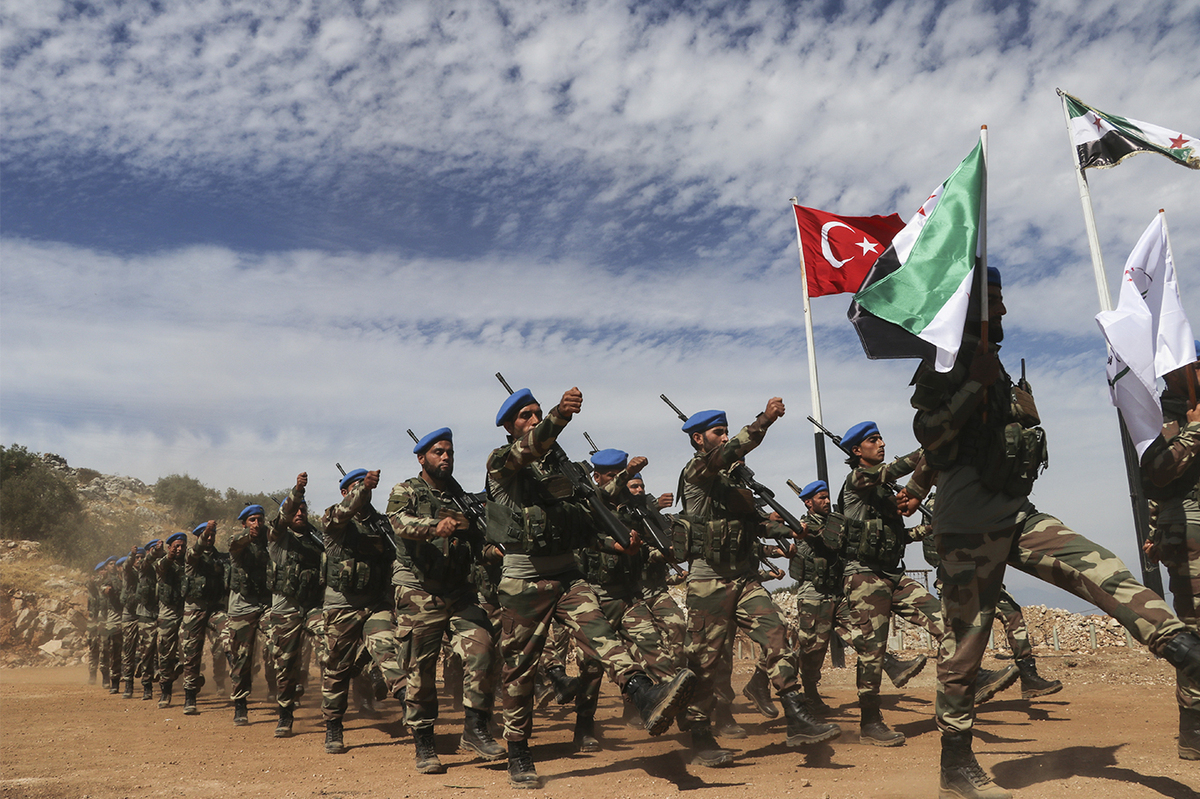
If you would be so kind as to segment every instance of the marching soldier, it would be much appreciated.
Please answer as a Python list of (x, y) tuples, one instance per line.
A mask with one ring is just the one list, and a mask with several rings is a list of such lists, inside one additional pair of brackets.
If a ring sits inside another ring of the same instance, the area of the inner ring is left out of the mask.
[(153, 699), (154, 684), (159, 681), (157, 670), (158, 636), (158, 611), (157, 580), (155, 564), (164, 552), (161, 539), (154, 539), (144, 546), (144, 555), (138, 567), (138, 604), (137, 608), (139, 632), (138, 661), (137, 670), (141, 677), (143, 692), (142, 699), (148, 701)]
[[(224, 615), (227, 555), (215, 549), (217, 525), (214, 519), (195, 527), (191, 532), (196, 538), (196, 544), (185, 551), (185, 601), (180, 643), (183, 657), (184, 701), (184, 715), (195, 715), (199, 712), (196, 705), (197, 695), (204, 682), (200, 672), (204, 643), (214, 618)], [(210, 646), (216, 675), (218, 658), (216, 647), (214, 643)]]
[(158, 608), (158, 670), (161, 690), (158, 708), (166, 708), (171, 706), (174, 682), (180, 674), (180, 635), (185, 603), (185, 562), (188, 533), (178, 532), (167, 538), (165, 554), (155, 561)]
[(253, 504), (245, 507), (238, 516), (243, 528), (231, 537), (229, 554), (231, 563), (228, 614), (229, 650), (231, 669), (231, 696), (234, 706), (234, 725), (248, 726), (247, 706), (252, 684), (253, 662), (256, 639), (263, 638), (263, 661), (266, 678), (274, 694), (274, 669), (269, 645), (266, 641), (266, 614), (271, 604), (272, 595), (268, 580), (270, 562), (264, 510), (261, 505)]

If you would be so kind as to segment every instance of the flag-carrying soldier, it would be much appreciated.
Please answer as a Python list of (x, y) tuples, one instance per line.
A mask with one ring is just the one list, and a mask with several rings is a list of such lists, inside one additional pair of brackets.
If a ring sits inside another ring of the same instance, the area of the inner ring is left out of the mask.
[(502, 649), (504, 660), (502, 687), (510, 782), (516, 788), (541, 787), (528, 744), (532, 730), (535, 670), (552, 619), (556, 618), (570, 628), (581, 651), (603, 662), (611, 679), (633, 700), (650, 735), (662, 734), (691, 693), (696, 676), (684, 668), (671, 682), (657, 685), (645, 673), (603, 615), (597, 597), (576, 566), (574, 550), (598, 545), (600, 537), (589, 506), (576, 492), (563, 469), (580, 466), (569, 464), (556, 442), (563, 429), (582, 408), (582, 392), (572, 387), (544, 417), (540, 405), (528, 389), (517, 390), (501, 406), (494, 421), (508, 433), (508, 443), (490, 453), (487, 464), (489, 539), (504, 548), (503, 571), (498, 593), (503, 609)]
[(153, 699), (154, 684), (159, 681), (157, 669), (158, 634), (158, 608), (156, 562), (165, 552), (161, 539), (153, 539), (144, 546), (144, 555), (138, 567), (138, 624), (139, 630), (138, 663), (137, 670), (140, 675), (143, 689), (142, 699), (148, 701)]
[(270, 630), (276, 677), (278, 716), (274, 737), (291, 737), (295, 710), (302, 681), (302, 653), (305, 636), (320, 628), (319, 619), (323, 612), (322, 562), (323, 552), (321, 533), (308, 519), (305, 491), (308, 479), (305, 472), (297, 476), (295, 485), (281, 504), (279, 512), (268, 525), (269, 582), (272, 598), (267, 626)]
[(158, 659), (157, 666), (160, 683), (159, 709), (171, 706), (174, 683), (181, 673), (180, 662), (180, 634), (184, 611), (185, 573), (185, 562), (188, 533), (178, 531), (166, 539), (165, 553), (155, 561), (158, 608)]
[(799, 689), (796, 671), (788, 651), (784, 625), (757, 576), (764, 545), (758, 539), (770, 523), (758, 510), (752, 496), (733, 479), (729, 471), (760, 444), (769, 426), (786, 412), (782, 399), (771, 398), (764, 412), (730, 439), (725, 412), (714, 410), (693, 414), (683, 425), (695, 452), (681, 474), (679, 491), (683, 510), (676, 520), (674, 550), (677, 557), (690, 561), (686, 584), (690, 640), (687, 647), (689, 665), (699, 675), (695, 702), (685, 711), (698, 764), (715, 767), (732, 761), (733, 753), (716, 745), (710, 722), (714, 701), (713, 682), (728, 639), (740, 626), (755, 643), (765, 648), (769, 677), (787, 716), (787, 745), (796, 747), (836, 738), (842, 730), (836, 725), (817, 722), (807, 713)]
[(322, 711), (326, 729), (325, 751), (330, 754), (344, 753), (343, 719), (348, 706), (350, 682), (360, 644), (364, 645), (371, 659), (380, 667), (387, 689), (394, 697), (403, 684), (404, 675), (397, 660), (392, 601), (388, 594), (393, 568), (394, 551), (388, 537), (386, 518), (371, 506), (372, 491), (378, 487), (380, 472), (357, 468), (347, 473), (338, 484), (343, 500), (326, 510), (321, 521), (324, 532), (326, 575), (323, 607), (327, 644), (327, 659), (322, 682)]
[[(939, 642), (943, 633), (940, 604), (922, 585), (904, 574), (903, 556), (910, 539), (889, 483), (924, 467), (920, 448), (886, 464), (886, 446), (876, 423), (867, 421), (850, 428), (842, 438), (842, 446), (851, 453), (846, 462), (852, 469), (842, 489), (842, 511), (848, 522), (843, 540), (844, 594), (852, 622), (852, 636), (856, 639), (858, 696), (860, 709), (860, 740), (879, 746), (895, 746), (904, 744), (904, 734), (890, 729), (883, 721), (879, 696), (890, 619), (893, 612), (926, 629)], [(1012, 666), (1004, 679), (1011, 685), (1018, 673)]]
[[(197, 695), (204, 682), (200, 671), (204, 645), (213, 617), (224, 614), (226, 587), (226, 555), (215, 548), (217, 525), (214, 519), (195, 527), (191, 532), (196, 538), (196, 543), (185, 551), (185, 591), (184, 614), (180, 637), (183, 665), (184, 705), (183, 714), (195, 716), (199, 712), (196, 705)], [(214, 651), (213, 656), (215, 673), (218, 657)]]
[[(1147, 544), (1147, 554), (1166, 565), (1175, 611), (1180, 619), (1194, 628), (1200, 626), (1200, 401), (1200, 383), (1197, 379), (1200, 363), (1194, 362), (1165, 375), (1166, 386), (1161, 396), (1164, 423), (1160, 436), (1151, 443), (1141, 457), (1146, 495), (1158, 505), (1154, 536)], [(1178, 755), (1181, 759), (1200, 760), (1200, 683), (1180, 673), (1177, 678), (1177, 696), (1179, 707)], [(1200, 359), (1200, 342), (1196, 342), (1196, 356)]]
[(264, 639), (262, 658), (268, 684), (274, 683), (274, 672), (269, 645), (266, 641), (266, 614), (272, 603), (272, 593), (268, 581), (270, 561), (264, 508), (260, 505), (254, 504), (245, 507), (237, 516), (243, 527), (230, 538), (229, 555), (231, 561), (228, 610), (229, 652), (231, 668), (231, 699), (234, 705), (234, 725), (248, 726), (248, 700), (252, 685), (253, 662), (256, 640)]
[[(937, 545), (945, 575), (942, 597), (946, 630), (940, 649), (936, 719), (942, 738), (940, 782), (943, 796), (1007, 799), (1012, 794), (998, 787), (978, 764), (972, 750), (976, 678), (991, 626), (1007, 563), (1093, 603), (1120, 622), (1137, 639), (1193, 680), (1200, 676), (1200, 637), (1181, 622), (1161, 597), (1138, 583), (1119, 557), (1066, 527), (1061, 521), (1036, 509), (1027, 497), (1044, 462), (1045, 438), (1029, 384), (1023, 379), (1015, 386), (998, 358), (1005, 308), (999, 270), (988, 268), (988, 342), (981, 341), (979, 305), (972, 302), (957, 359), (949, 372), (939, 373), (923, 363), (914, 379), (914, 432), (931, 471), (937, 471), (938, 499), (934, 512)], [(910, 513), (929, 487), (911, 479), (898, 496), (901, 507)]]
[(438, 715), (436, 668), (444, 637), (449, 636), (451, 646), (463, 663), (461, 679), (465, 719), (459, 747), (490, 761), (504, 758), (505, 750), (493, 738), (488, 727), (494, 699), (492, 627), (485, 610), (480, 605), (471, 577), (474, 561), (482, 553), (484, 534), (455, 506), (453, 497), (463, 493), (453, 476), (454, 464), (453, 434), (449, 428), (439, 428), (419, 440), (413, 450), (421, 473), (393, 487), (385, 511), (397, 536), (397, 557), (393, 577), (397, 622), (408, 639), (406, 721), (413, 732), (417, 772), (425, 774), (443, 773), (445, 768), (437, 757), (433, 728)]

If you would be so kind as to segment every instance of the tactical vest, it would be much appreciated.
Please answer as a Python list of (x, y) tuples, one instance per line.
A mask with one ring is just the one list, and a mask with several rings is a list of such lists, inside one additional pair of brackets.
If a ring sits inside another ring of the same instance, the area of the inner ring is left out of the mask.
[(544, 467), (544, 461), (538, 461), (521, 469), (510, 483), (509, 494), (516, 507), (510, 507), (496, 500), (489, 480), (487, 510), (487, 539), (504, 547), (506, 552), (520, 553), (535, 556), (549, 556), (565, 554), (593, 544), (597, 537), (588, 507), (575, 498), (573, 487), (568, 479), (555, 469)]
[[(833, 520), (832, 525), (842, 525), (843, 554), (846, 559), (887, 569), (896, 568), (903, 556), (905, 547), (910, 541), (890, 490), (882, 485), (875, 485), (864, 491), (854, 492), (861, 505), (854, 508), (854, 512), (871, 518), (853, 518), (849, 515)], [(844, 499), (850, 485), (846, 482), (839, 497), (843, 508), (847, 507)]]
[(631, 556), (586, 549), (576, 551), (576, 557), (587, 581), (595, 587), (628, 587), (636, 585), (639, 575), (639, 569)]
[[(1142, 471), (1144, 492), (1147, 499), (1159, 502), (1181, 499), (1188, 499), (1194, 502), (1200, 502), (1200, 457), (1193, 460), (1182, 475), (1163, 486), (1156, 485)], [(1165, 394), (1161, 397), (1164, 422), (1175, 422), (1181, 428), (1187, 424), (1186, 412), (1188, 407), (1185, 399), (1169, 394)]]
[[(340, 542), (327, 544), (325, 561), (326, 586), (344, 595), (360, 594), (383, 595), (390, 583), (392, 570), (392, 558), (389, 553), (378, 548), (379, 534), (357, 519), (352, 519), (347, 525)], [(369, 513), (378, 513), (368, 508)], [(389, 523), (383, 518), (384, 525)]]
[(177, 561), (164, 557), (162, 573), (158, 576), (156, 590), (160, 609), (165, 608), (181, 609), (184, 603), (184, 563), (182, 559)]
[(844, 530), (845, 517), (836, 513), (831, 513), (822, 518), (810, 513), (805, 518), (805, 523), (809, 525), (809, 537), (797, 544), (797, 553), (789, 561), (789, 575), (799, 583), (808, 582), (820, 593), (830, 595), (840, 595), (842, 591), (844, 571), (844, 562), (839, 553), (842, 543), (841, 536)]
[(136, 570), (125, 571), (123, 566), (122, 581), (122, 589), (120, 595), (122, 610), (125, 612), (136, 612), (138, 600), (138, 580)]
[[(926, 463), (938, 472), (960, 465), (975, 466), (984, 488), (1014, 497), (1028, 496), (1038, 475), (1048, 464), (1047, 443), (1027, 381), (1016, 387), (1002, 366), (1000, 378), (986, 390), (986, 397), (951, 441), (935, 450), (925, 449)], [(919, 373), (912, 401), (914, 408), (930, 411), (941, 408), (967, 379), (971, 357), (960, 357), (949, 373), (939, 374), (924, 367)], [(961, 350), (966, 351), (971, 341), (964, 339)]]
[[(469, 527), (467, 531), (457, 531), (447, 538), (436, 537), (428, 541), (397, 538), (397, 555), (403, 565), (411, 571), (422, 584), (435, 584), (450, 587), (462, 586), (471, 580), (473, 556), (469, 538), (474, 531)], [(422, 518), (437, 519), (440, 511), (453, 507), (440, 501), (430, 486), (419, 475), (404, 482), (412, 491), (415, 502), (414, 515)], [(399, 509), (388, 506), (389, 514)]]
[(283, 563), (269, 560), (268, 581), (272, 593), (280, 595), (306, 609), (315, 608), (323, 603), (322, 562), (325, 553), (308, 534), (295, 534), (290, 528), (284, 527), (279, 544), (284, 554)]
[(139, 571), (138, 578), (137, 596), (139, 604), (147, 610), (156, 613), (158, 604), (156, 573), (152, 564), (149, 568), (144, 568)]
[(184, 597), (187, 602), (213, 609), (223, 604), (227, 589), (226, 578), (226, 570), (227, 560), (213, 549), (196, 550), (197, 558), (190, 571), (185, 577)]
[(252, 536), (236, 557), (231, 554), (230, 590), (237, 593), (247, 600), (261, 604), (269, 604), (271, 589), (268, 579), (270, 567), (270, 559), (264, 535), (262, 541)]
[(683, 512), (676, 515), (673, 527), (675, 553), (687, 552), (690, 559), (702, 558), (711, 565), (733, 567), (747, 563), (753, 557), (753, 546), (763, 529), (763, 517), (759, 514), (752, 492), (740, 487), (725, 471), (720, 471), (713, 482), (705, 508), (690, 508), (681, 475), (677, 492), (683, 504)]

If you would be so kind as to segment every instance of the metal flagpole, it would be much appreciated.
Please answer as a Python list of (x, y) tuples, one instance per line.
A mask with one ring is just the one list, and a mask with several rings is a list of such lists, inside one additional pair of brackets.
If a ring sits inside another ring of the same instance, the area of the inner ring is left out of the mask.
[[(792, 205), (794, 224), (795, 222), (801, 276), (803, 304), (802, 304), (806, 335), (812, 415), (819, 422), (823, 423), (821, 411), (817, 365), (815, 351), (813, 327), (805, 261), (799, 224), (795, 209), (799, 200), (794, 196), (790, 201)], [(828, 482), (828, 468), (826, 458), (824, 435), (814, 427), (814, 444), (818, 479)]]
[[(983, 165), (983, 184), (980, 199), (980, 208), (978, 224), (979, 232), (977, 251), (980, 260), (979, 275), (981, 319), (981, 343), (983, 347), (989, 346), (989, 307), (987, 266), (987, 205), (988, 183), (988, 132), (986, 124), (980, 127), (980, 137)], [(983, 412), (986, 414), (986, 404)]]
[[(1149, 514), (1147, 502), (1143, 491), (1138, 456), (1129, 435), (1125, 422), (1118, 408), (1117, 414), (1130, 498), (1135, 524), (1135, 533), (1143, 584), (1158, 594), (1163, 595), (1163, 583), (1158, 565), (1150, 562), (1142, 548), (1149, 537)], [(1104, 268), (1088, 183), (1081, 164), (1071, 127), (1071, 119), (1067, 106), (1065, 93), (1060, 89), (1056, 89), (1060, 98), (1078, 185), (1101, 311), (1111, 311), (1113, 307)]]

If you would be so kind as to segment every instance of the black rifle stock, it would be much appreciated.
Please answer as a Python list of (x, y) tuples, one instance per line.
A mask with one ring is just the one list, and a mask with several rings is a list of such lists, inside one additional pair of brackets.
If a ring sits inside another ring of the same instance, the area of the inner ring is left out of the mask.
[[(852, 449), (844, 445), (841, 437), (835, 434), (819, 422), (810, 415), (805, 418), (825, 435), (841, 450), (849, 457), (855, 457)], [(922, 515), (924, 522), (932, 522), (932, 513), (928, 506), (923, 502), (918, 504), (918, 509)], [(895, 493), (899, 492), (900, 488), (895, 481), (886, 481), (883, 485)]]
[[(588, 503), (592, 511), (593, 519), (602, 532), (610, 536), (624, 548), (628, 548), (631, 544), (629, 532), (598, 494), (597, 488), (580, 465), (571, 460), (556, 440), (547, 456), (572, 486), (574, 496)], [(501, 373), (497, 372), (495, 376), (510, 395), (514, 392)]]
[[(391, 546), (393, 553), (398, 552), (398, 547), (394, 537), (394, 532), (385, 515), (376, 511), (374, 516), (370, 520), (369, 525), (377, 534), (381, 535), (386, 542)], [(334, 464), (343, 477), (347, 474), (339, 462)]]

